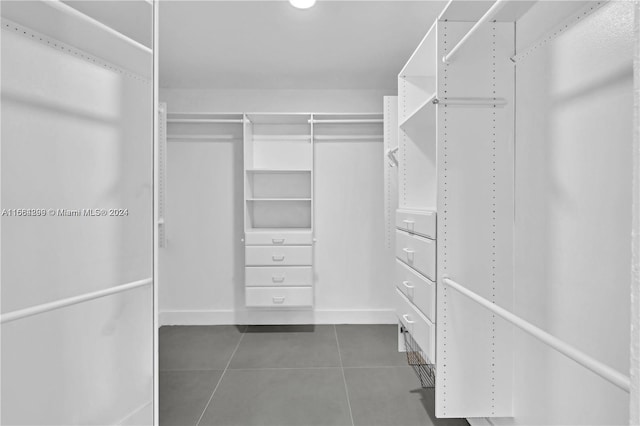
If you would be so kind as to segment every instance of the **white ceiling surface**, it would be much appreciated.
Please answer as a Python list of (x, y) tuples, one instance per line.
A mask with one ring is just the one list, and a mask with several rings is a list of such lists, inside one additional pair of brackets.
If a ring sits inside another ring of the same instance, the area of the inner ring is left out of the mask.
[(396, 76), (445, 5), (446, 1), (320, 1), (310, 10), (297, 10), (284, 1), (237, 1), (161, 1), (160, 9), (160, 86), (164, 88), (203, 89), (392, 89), (397, 87)]

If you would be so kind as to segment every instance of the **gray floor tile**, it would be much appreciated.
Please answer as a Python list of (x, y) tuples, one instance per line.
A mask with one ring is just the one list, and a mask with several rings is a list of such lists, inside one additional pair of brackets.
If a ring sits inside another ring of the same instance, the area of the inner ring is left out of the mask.
[(174, 370), (224, 370), (231, 356), (237, 345), (242, 333), (246, 327), (226, 326), (162, 326), (159, 332), (159, 366), (161, 371)]
[(318, 326), (301, 328), (300, 326), (270, 326), (266, 327), (249, 327), (242, 340), (232, 360), (229, 368), (233, 369), (250, 368), (297, 368), (320, 367), (338, 367), (340, 362), (335, 335), (334, 326)]
[(310, 426), (351, 425), (351, 422), (342, 374), (339, 368), (327, 369), (235, 370), (227, 370), (200, 424), (204, 426), (250, 426), (255, 425), (288, 426)]
[(195, 425), (200, 417), (223, 371), (208, 370), (206, 371), (175, 371), (161, 372), (159, 378), (160, 391), (159, 422), (160, 426), (182, 426)]
[(435, 414), (435, 401), (433, 389), (421, 389), (418, 378), (410, 367), (386, 367), (384, 368), (345, 368), (345, 376), (355, 425), (370, 426), (469, 426), (465, 419), (436, 419)]
[(393, 324), (389, 325), (336, 325), (336, 329), (338, 338), (343, 365), (347, 367), (395, 366), (406, 366), (407, 362), (405, 354), (397, 351), (397, 325)]

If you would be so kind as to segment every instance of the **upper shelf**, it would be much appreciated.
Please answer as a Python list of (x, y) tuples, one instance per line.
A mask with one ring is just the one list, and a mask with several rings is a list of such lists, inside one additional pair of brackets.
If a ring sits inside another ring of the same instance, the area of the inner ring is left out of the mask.
[[(1, 13), (3, 18), (89, 54), (102, 59), (114, 65), (148, 79), (152, 78), (152, 52), (151, 48), (80, 11), (69, 4), (59, 1), (8, 1), (2, 3)], [(131, 14), (127, 12), (128, 2), (114, 2), (112, 6), (122, 10), (121, 19), (128, 19)], [(149, 13), (148, 20), (152, 21), (152, 14)], [(130, 4), (137, 5), (137, 1)]]
[(431, 76), (435, 79), (437, 68), (437, 21), (432, 24), (432, 25), (399, 74), (399, 77), (416, 76)]
[(433, 103), (437, 96), (434, 94), (426, 100), (405, 118), (399, 125), (399, 127), (406, 131), (411, 132), (415, 130), (420, 130), (434, 126), (435, 126), (436, 110), (436, 105)]

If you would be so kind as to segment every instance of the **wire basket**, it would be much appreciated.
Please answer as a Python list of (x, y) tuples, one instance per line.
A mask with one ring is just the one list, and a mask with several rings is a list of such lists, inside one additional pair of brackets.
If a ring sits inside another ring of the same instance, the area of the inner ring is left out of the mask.
[(436, 372), (435, 365), (429, 362), (429, 361), (425, 354), (406, 328), (400, 323), (400, 330), (404, 338), (407, 360), (408, 364), (413, 368), (420, 380), (422, 388), (431, 388), (435, 387), (435, 376)]

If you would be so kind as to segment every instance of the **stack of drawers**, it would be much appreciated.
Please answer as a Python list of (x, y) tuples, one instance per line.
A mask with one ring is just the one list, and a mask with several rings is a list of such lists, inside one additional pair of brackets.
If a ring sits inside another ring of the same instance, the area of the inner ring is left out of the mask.
[(436, 213), (432, 211), (423, 211), (399, 209), (396, 214), (396, 287), (395, 292), (396, 310), (399, 320), (420, 347), (430, 362), (435, 365), (435, 346), (436, 330), (435, 326), (436, 310)]
[(247, 232), (245, 236), (245, 289), (246, 307), (296, 307), (313, 305), (312, 236), (311, 232), (295, 231), (288, 230), (283, 232), (273, 231), (263, 231)]

